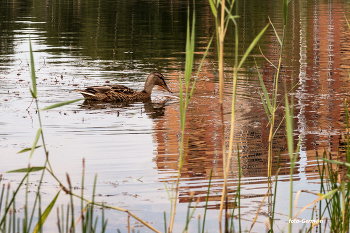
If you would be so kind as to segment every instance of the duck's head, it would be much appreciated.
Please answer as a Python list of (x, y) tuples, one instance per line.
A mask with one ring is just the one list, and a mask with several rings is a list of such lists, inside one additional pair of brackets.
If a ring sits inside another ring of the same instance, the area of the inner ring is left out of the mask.
[(173, 93), (172, 92), (167, 85), (165, 81), (164, 76), (160, 73), (156, 71), (154, 71), (150, 73), (150, 74), (147, 78), (145, 84), (145, 88), (144, 88), (147, 92), (151, 93), (154, 86), (155, 85), (161, 86), (162, 87), (171, 93)]

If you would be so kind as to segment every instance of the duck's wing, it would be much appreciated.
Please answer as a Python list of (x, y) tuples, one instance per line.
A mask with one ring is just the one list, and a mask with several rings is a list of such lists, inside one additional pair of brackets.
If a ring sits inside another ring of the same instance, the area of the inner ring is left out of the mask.
[(88, 87), (83, 91), (86, 92), (93, 94), (100, 93), (105, 93), (109, 91), (111, 91), (111, 86), (89, 86), (91, 87)]
[(125, 86), (121, 85), (109, 85), (105, 86), (91, 86), (86, 88), (85, 90), (79, 91), (86, 99), (102, 101), (124, 101), (129, 99), (138, 94), (137, 93), (137, 92)]
[(122, 93), (127, 94), (131, 94), (135, 93), (135, 91), (125, 86), (121, 85), (109, 85), (105, 86), (91, 86), (86, 88), (83, 92), (87, 92), (91, 94), (95, 94), (97, 93), (101, 94), (105, 94), (109, 92)]
[(110, 86), (111, 90), (112, 91), (116, 93), (121, 93), (129, 95), (135, 94), (136, 92), (136, 91), (132, 89), (122, 85), (112, 85)]

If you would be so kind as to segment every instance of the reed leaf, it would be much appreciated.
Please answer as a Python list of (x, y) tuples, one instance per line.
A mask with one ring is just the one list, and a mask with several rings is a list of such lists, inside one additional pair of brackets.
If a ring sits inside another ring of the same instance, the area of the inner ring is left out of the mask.
[(212, 176), (213, 169), (212, 168), (210, 173), (208, 186), (206, 200), (204, 210), (203, 220), (202, 229), (202, 233), (204, 233), (205, 225), (206, 215), (208, 207), (208, 203), (209, 199), (210, 191)]
[(244, 54), (237, 68), (237, 69), (241, 69), (240, 68), (243, 64), (250, 53), (255, 46), (258, 42), (270, 24), (266, 25), (268, 26), (265, 26), (258, 35), (253, 41), (248, 48)]
[[(33, 149), (31, 148), (26, 148), (24, 149), (23, 149), (20, 151), (16, 153), (18, 154), (30, 151)], [(40, 146), (36, 146), (35, 149), (36, 149), (42, 146), (43, 145), (38, 145)]]
[(269, 19), (269, 21), (274, 31), (275, 35), (278, 40), (281, 47), (283, 46), (282, 42), (273, 24), (271, 21), (270, 17), (268, 17)]
[(37, 99), (37, 92), (36, 81), (35, 68), (33, 54), (31, 42), (30, 38), (29, 40), (30, 54), (30, 59), (31, 73), (32, 85), (32, 89), (30, 91), (32, 95), (33, 98), (36, 99)]
[(43, 110), (41, 111), (48, 110), (59, 107), (71, 104), (77, 102), (81, 100), (84, 100), (84, 98), (79, 98), (81, 99), (78, 99), (67, 101), (54, 104), (46, 107), (40, 110)]
[(214, 0), (209, 0), (210, 6), (213, 14), (216, 19), (217, 17), (217, 10), (215, 5)]
[(164, 232), (167, 233), (167, 222), (166, 217), (166, 213), (164, 210), (163, 214), (164, 220)]
[[(265, 87), (264, 82), (260, 73), (257, 65), (256, 62), (255, 62), (258, 73), (258, 75), (262, 89), (263, 90), (264, 96), (265, 97), (267, 106), (268, 106), (269, 113), (269, 115), (267, 111), (267, 115), (269, 116), (271, 114), (273, 114), (273, 110), (271, 102), (269, 96), (267, 92), (266, 85)], [(264, 100), (263, 102), (265, 102)]]
[(187, 101), (187, 105), (190, 100), (193, 94), (193, 93), (197, 79), (197, 78), (199, 75), (199, 73), (206, 57), (212, 42), (214, 35), (213, 35), (210, 40), (208, 44), (205, 52), (202, 59), (198, 69), (197, 71), (196, 78), (195, 78), (189, 95)]
[(332, 163), (338, 165), (343, 165), (349, 167), (350, 167), (350, 163), (338, 161), (336, 160), (331, 160), (323, 158), (319, 158), (317, 159), (323, 160), (327, 162)]
[(40, 231), (44, 223), (51, 211), (54, 206), (55, 203), (60, 193), (60, 191), (59, 191), (51, 202), (40, 217), (40, 220), (39, 218), (38, 222), (35, 227), (33, 233), (36, 233)]
[(30, 158), (30, 160), (34, 152), (37, 147), (36, 146), (42, 132), (42, 128), (40, 127), (37, 132), (36, 137), (35, 137), (33, 145), (31, 149)]
[(179, 97), (180, 113), (180, 119), (181, 129), (184, 130), (185, 126), (185, 115), (186, 113), (184, 112), (183, 99), (183, 85), (182, 80), (180, 75), (179, 77), (179, 93), (180, 99)]
[(344, 13), (344, 17), (346, 21), (348, 27), (350, 30), (350, 26), (349, 21), (348, 21), (346, 16), (345, 15)]
[(288, 0), (283, 0), (283, 23), (285, 27), (287, 23), (288, 4)]
[(30, 168), (26, 168), (18, 169), (5, 172), (7, 173), (27, 173), (40, 171), (45, 169), (47, 167), (31, 167)]
[[(192, 24), (191, 33), (190, 32), (190, 28), (189, 21), (188, 19), (187, 25), (187, 30), (186, 49), (186, 56), (185, 75), (186, 97), (188, 92), (192, 70), (193, 65), (194, 51), (195, 29), (195, 10), (193, 10)], [(188, 17), (189, 19), (189, 11), (190, 11), (188, 7)]]
[(293, 116), (291, 116), (290, 111), (289, 103), (288, 98), (286, 93), (285, 96), (285, 103), (286, 125), (287, 143), (289, 155), (290, 159), (293, 160)]
[(259, 93), (261, 98), (261, 101), (263, 105), (264, 109), (270, 123), (271, 124), (272, 124), (272, 120), (271, 120), (268, 108), (266, 105), (266, 104), (261, 93)]
[(259, 49), (261, 54), (269, 64), (277, 70), (278, 68), (264, 55), (259, 45)]

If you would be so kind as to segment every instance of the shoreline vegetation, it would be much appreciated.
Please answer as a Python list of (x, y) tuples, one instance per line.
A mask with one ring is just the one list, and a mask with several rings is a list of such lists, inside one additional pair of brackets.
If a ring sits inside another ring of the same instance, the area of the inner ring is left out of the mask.
[[(197, 71), (193, 71), (193, 62), (195, 43), (195, 3), (192, 9), (188, 8), (186, 47), (186, 61), (184, 77), (179, 76), (180, 96), (179, 106), (180, 112), (181, 138), (176, 182), (170, 187), (165, 186), (171, 205), (169, 212), (164, 211), (164, 229), (156, 229), (149, 223), (141, 219), (131, 211), (122, 208), (111, 206), (95, 201), (97, 174), (94, 179), (91, 200), (87, 199), (84, 192), (85, 182), (85, 160), (82, 161), (82, 174), (80, 194), (74, 192), (69, 175), (66, 175), (68, 186), (64, 185), (56, 175), (50, 163), (50, 156), (46, 146), (43, 127), (40, 112), (74, 103), (83, 99), (73, 100), (52, 105), (41, 109), (39, 105), (32, 47), (30, 42), (30, 60), (32, 87), (30, 91), (36, 106), (39, 126), (31, 148), (24, 149), (18, 153), (29, 152), (29, 159), (37, 149), (43, 149), (46, 156), (43, 166), (31, 166), (7, 172), (24, 174), (22, 179), (14, 191), (0, 179), (2, 185), (0, 193), (0, 232), (43, 232), (43, 227), (48, 216), (56, 211), (58, 232), (104, 232), (108, 230), (108, 220), (104, 210), (109, 209), (124, 212), (128, 217), (128, 233), (131, 229), (129, 218), (132, 217), (153, 232), (179, 232), (175, 222), (181, 172), (186, 157), (187, 143), (185, 134), (187, 110), (196, 85), (196, 81), (209, 49), (215, 40), (217, 45), (219, 70), (220, 108), (216, 111), (221, 114), (221, 125), (223, 134), (226, 126), (230, 125), (229, 147), (223, 141), (223, 167), (224, 173), (218, 221), (218, 232), (233, 232), (252, 231), (260, 213), (262, 205), (267, 201), (269, 206), (268, 221), (266, 227), (268, 232), (273, 232), (276, 228), (274, 215), (275, 213), (279, 167), (279, 153), (273, 146), (273, 139), (281, 124), (286, 124), (286, 137), (290, 162), (290, 175), (289, 202), (288, 232), (293, 232), (293, 223), (303, 223), (302, 232), (349, 232), (350, 206), (349, 208), (350, 162), (349, 116), (345, 100), (347, 132), (345, 142), (345, 162), (338, 153), (337, 160), (332, 160), (332, 156), (324, 152), (318, 159), (318, 168), (320, 179), (320, 188), (319, 193), (311, 193), (315, 195), (314, 201), (301, 208), (298, 213), (296, 207), (299, 199), (305, 190), (293, 191), (293, 171), (299, 152), (302, 136), (299, 137), (298, 143), (294, 145), (293, 124), (294, 111), (293, 98), (293, 89), (299, 85), (292, 80), (288, 80), (291, 86), (287, 87), (286, 80), (281, 80), (280, 75), (283, 59), (284, 40), (286, 35), (286, 30), (289, 0), (283, 0), (283, 20), (282, 37), (280, 37), (271, 21), (261, 30), (241, 57), (238, 53), (239, 33), (238, 29), (239, 19), (238, 0), (227, 1), (209, 0), (211, 10), (216, 22), (216, 31), (209, 42)], [(241, 219), (241, 200), (240, 185), (242, 171), (240, 167), (237, 188), (232, 205), (228, 205), (227, 185), (232, 157), (236, 156), (240, 165), (239, 145), (234, 144), (236, 92), (238, 79), (238, 72), (251, 52), (258, 44), (265, 31), (271, 26), (279, 44), (280, 53), (278, 64), (274, 64), (263, 55), (268, 62), (275, 68), (273, 93), (269, 94), (256, 64), (257, 76), (261, 85), (261, 100), (269, 122), (268, 161), (268, 187), (250, 226), (243, 226)], [(233, 75), (231, 119), (229, 123), (225, 123), (223, 115), (224, 53), (224, 47), (225, 35), (228, 27), (234, 27), (235, 35), (235, 60), (233, 66)], [(197, 217), (199, 223), (194, 223), (195, 211), (199, 200), (191, 194), (188, 205), (185, 226), (182, 232), (188, 232), (190, 224), (198, 224), (198, 232), (207, 232), (205, 227), (212, 175), (211, 170), (205, 202), (204, 214)], [(49, 205), (44, 208), (41, 204), (42, 198), (41, 189), (43, 180), (46, 175), (53, 177), (61, 189), (52, 199)], [(34, 200), (29, 200), (28, 191), (29, 177), (32, 172), (41, 173)], [(25, 189), (25, 202), (22, 215), (16, 214), (17, 210), (16, 197), (20, 189)], [(69, 195), (71, 201), (65, 206), (56, 207), (56, 200), (62, 192)], [(276, 109), (284, 109), (284, 115), (283, 122), (276, 122)], [(309, 219), (298, 219), (301, 213), (312, 208)], [(80, 202), (80, 214), (75, 216), (74, 200)], [(279, 101), (277, 96), (283, 94), (283, 100)], [(285, 86), (282, 92), (279, 87), (281, 83)], [(100, 213), (96, 213), (95, 207), (101, 209)]]

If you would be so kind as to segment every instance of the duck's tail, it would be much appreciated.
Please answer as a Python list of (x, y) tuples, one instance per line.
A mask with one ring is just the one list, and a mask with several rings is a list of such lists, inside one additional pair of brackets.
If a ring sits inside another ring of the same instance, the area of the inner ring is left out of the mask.
[(82, 90), (76, 90), (76, 92), (78, 92), (82, 94), (85, 98), (88, 98), (95, 97), (95, 94)]

